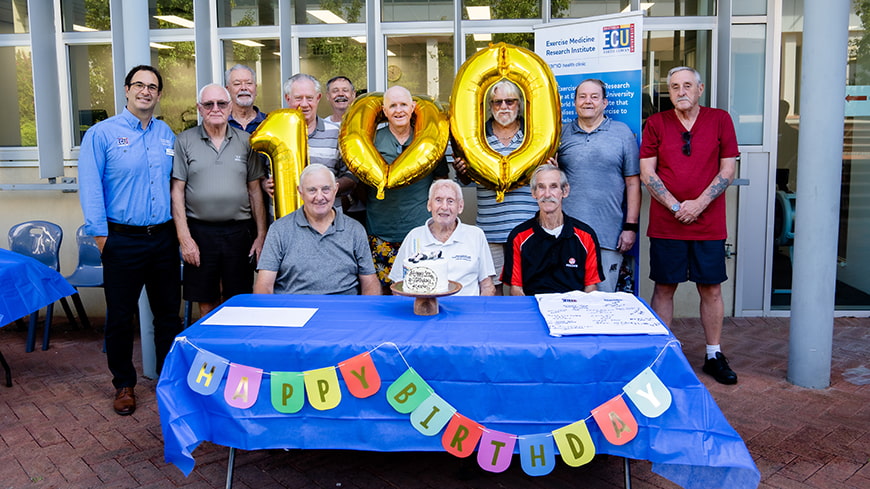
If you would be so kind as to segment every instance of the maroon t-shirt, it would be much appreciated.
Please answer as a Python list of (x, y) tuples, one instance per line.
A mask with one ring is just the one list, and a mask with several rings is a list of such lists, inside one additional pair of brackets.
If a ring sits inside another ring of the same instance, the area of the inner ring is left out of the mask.
[[(656, 113), (649, 117), (644, 128), (639, 158), (657, 157), (657, 173), (665, 186), (679, 202), (698, 198), (720, 172), (720, 159), (737, 157), (739, 153), (735, 131), (730, 115), (724, 110), (705, 107), (700, 107), (700, 112), (691, 130), (691, 156), (686, 156), (682, 151), (684, 143), (682, 135), (685, 129), (673, 110)], [(712, 202), (693, 224), (685, 225), (676, 220), (670, 210), (652, 198), (647, 237), (686, 240), (718, 240), (727, 238), (725, 210), (725, 197), (723, 193)]]

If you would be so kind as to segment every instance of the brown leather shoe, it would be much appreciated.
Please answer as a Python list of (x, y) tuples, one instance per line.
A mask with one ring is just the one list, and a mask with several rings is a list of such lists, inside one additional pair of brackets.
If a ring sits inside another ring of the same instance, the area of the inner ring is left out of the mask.
[(115, 412), (119, 415), (125, 416), (133, 414), (136, 408), (136, 400), (133, 387), (124, 387), (116, 390), (113, 406)]

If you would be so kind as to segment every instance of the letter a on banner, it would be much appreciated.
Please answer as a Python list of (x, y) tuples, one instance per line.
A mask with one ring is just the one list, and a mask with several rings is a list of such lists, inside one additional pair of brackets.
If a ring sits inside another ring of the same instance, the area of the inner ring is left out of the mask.
[(418, 406), (410, 415), (410, 420), (415, 429), (424, 435), (431, 436), (438, 434), (441, 430), (451, 419), (456, 410), (439, 396), (433, 393)]
[(270, 376), (271, 390), (271, 399), (273, 407), (279, 412), (289, 414), (295, 413), (301, 410), (304, 404), (305, 393), (304, 384), (304, 374), (301, 372), (281, 372), (273, 371)]
[(203, 395), (211, 395), (215, 393), (218, 388), (229, 363), (228, 360), (209, 352), (200, 350), (196, 355), (189, 371), (187, 379), (188, 385), (193, 391)]
[(650, 418), (654, 418), (659, 416), (665, 412), (670, 406), (672, 402), (672, 398), (671, 394), (665, 385), (650, 368), (647, 368), (622, 388), (642, 414)]
[(562, 428), (557, 429), (552, 432), (562, 458), (565, 463), (573, 468), (590, 462), (593, 458), (596, 452), (594, 444), (584, 420), (580, 420)]
[(335, 408), (341, 402), (341, 393), (335, 367), (326, 367), (321, 369), (311, 370), (304, 372), (304, 379), (305, 389), (308, 395), (309, 402), (316, 410), (327, 410)]
[(614, 445), (622, 445), (632, 440), (637, 434), (638, 428), (636, 420), (630, 411), (622, 396), (617, 396), (592, 411), (593, 417), (607, 440)]
[(479, 466), (483, 469), (491, 472), (498, 473), (505, 471), (509, 466), (511, 461), (516, 440), (515, 436), (510, 434), (491, 430), (485, 430), (481, 437), (477, 458)]
[(263, 370), (238, 364), (230, 363), (224, 396), (226, 401), (230, 406), (241, 409), (247, 409), (254, 405), (258, 397)]
[(549, 434), (535, 434), (533, 435), (524, 435), (519, 438), (519, 449), (521, 461), (521, 465), (525, 473), (531, 476), (541, 476), (549, 474), (553, 470), (555, 463), (555, 449), (553, 436)]
[(462, 415), (457, 413), (451, 420), (442, 436), (442, 445), (445, 450), (457, 457), (464, 458), (470, 456), (473, 452), (483, 432), (483, 427), (470, 419)]
[(369, 397), (377, 393), (381, 385), (381, 379), (368, 351), (345, 361), (338, 365), (350, 393), (357, 398), (364, 398)]
[(413, 411), (434, 392), (416, 372), (411, 367), (405, 372), (387, 389), (387, 401), (398, 413), (407, 414)]

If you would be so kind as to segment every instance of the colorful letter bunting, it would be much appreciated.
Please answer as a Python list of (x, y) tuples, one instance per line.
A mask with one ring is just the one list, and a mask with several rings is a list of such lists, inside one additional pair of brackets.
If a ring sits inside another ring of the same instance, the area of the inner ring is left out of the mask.
[[(502, 472), (509, 467), (515, 447), (518, 446), (522, 468), (530, 476), (547, 475), (554, 469), (556, 448), (564, 462), (573, 468), (590, 462), (596, 453), (596, 448), (586, 420), (593, 419), (606, 440), (613, 445), (625, 445), (638, 435), (638, 422), (624, 398), (629, 398), (641, 415), (651, 418), (661, 416), (672, 405), (672, 395), (667, 387), (649, 366), (623, 387), (623, 392), (592, 410), (591, 416), (547, 433), (530, 434), (519, 436), (489, 429), (461, 414), (447, 401), (440, 397), (409, 364), (408, 369), (386, 389), (386, 401), (399, 413), (408, 414), (412, 426), (425, 437), (441, 434), (442, 448), (455, 456), (463, 458), (471, 456), (476, 450), (479, 467), (491, 472)], [(342, 389), (337, 371), (341, 372), (345, 387), (354, 397), (362, 399), (373, 396), (380, 391), (382, 380), (369, 351), (340, 362), (337, 368), (332, 366), (300, 372), (268, 371), (271, 406), (278, 412), (289, 415), (302, 411), (306, 398), (313, 409), (332, 410), (342, 402)], [(264, 372), (260, 369), (233, 363), (217, 355), (197, 348), (197, 353), (187, 375), (187, 383), (191, 390), (205, 396), (216, 394), (225, 373), (224, 400), (233, 408), (248, 409), (257, 402)]]

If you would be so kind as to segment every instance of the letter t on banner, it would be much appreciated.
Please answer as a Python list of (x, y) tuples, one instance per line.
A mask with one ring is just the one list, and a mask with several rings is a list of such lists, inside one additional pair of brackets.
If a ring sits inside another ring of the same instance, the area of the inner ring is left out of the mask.
[(477, 457), (478, 463), (482, 469), (496, 473), (504, 472), (509, 466), (511, 461), (516, 440), (515, 436), (510, 434), (491, 430), (486, 430), (482, 435)]

